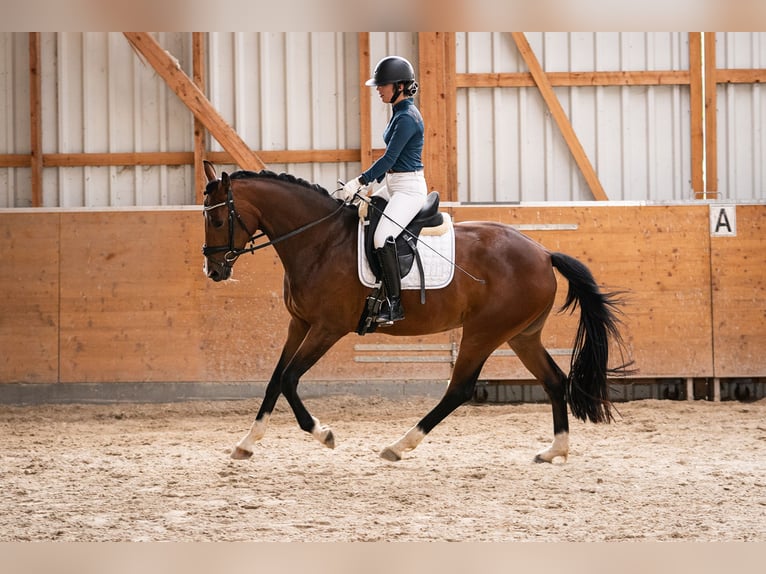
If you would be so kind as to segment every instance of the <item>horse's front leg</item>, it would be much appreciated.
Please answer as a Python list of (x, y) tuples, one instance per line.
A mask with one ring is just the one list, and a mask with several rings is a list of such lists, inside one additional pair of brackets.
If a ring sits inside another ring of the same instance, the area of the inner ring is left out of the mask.
[(237, 444), (231, 454), (232, 459), (247, 459), (252, 456), (255, 443), (261, 440), (265, 433), (269, 420), (280, 394), (282, 375), (286, 365), (295, 353), (308, 332), (308, 325), (303, 322), (293, 318), (288, 326), (288, 335), (279, 360), (267, 386), (264, 397), (255, 420), (247, 434)]
[(237, 444), (231, 454), (232, 459), (242, 460), (250, 458), (253, 453), (255, 443), (261, 440), (265, 434), (269, 419), (280, 393), (280, 383), (282, 368), (278, 365), (267, 386), (261, 406), (255, 420), (252, 425), (249, 431)]
[(330, 427), (321, 424), (319, 420), (312, 416), (308, 411), (298, 395), (297, 388), (301, 376), (315, 364), (345, 333), (329, 332), (316, 327), (311, 327), (299, 348), (286, 366), (282, 375), (281, 390), (291, 407), (302, 430), (309, 433), (321, 443), (329, 448), (335, 448), (334, 435)]

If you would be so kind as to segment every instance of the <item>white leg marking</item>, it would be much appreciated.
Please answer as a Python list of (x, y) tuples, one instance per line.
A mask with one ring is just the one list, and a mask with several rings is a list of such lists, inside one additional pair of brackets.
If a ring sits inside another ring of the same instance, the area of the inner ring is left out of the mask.
[(396, 442), (385, 448), (380, 454), (381, 457), (392, 462), (400, 460), (402, 456), (403, 452), (412, 450), (418, 446), (425, 437), (425, 433), (416, 426), (410, 429), (405, 435)]
[(321, 424), (319, 420), (314, 417), (312, 417), (314, 424), (311, 434), (322, 444), (332, 449), (335, 449), (334, 436), (330, 427)]
[(264, 435), (270, 418), (270, 414), (265, 414), (263, 418), (254, 422), (248, 434), (240, 440), (236, 446), (236, 448), (246, 452), (252, 454), (255, 443), (261, 440)]
[(556, 457), (563, 457), (565, 462), (568, 457), (569, 441), (568, 432), (562, 432), (555, 435), (552, 443), (550, 447), (541, 451), (536, 455), (535, 460), (537, 462), (546, 462), (551, 463)]

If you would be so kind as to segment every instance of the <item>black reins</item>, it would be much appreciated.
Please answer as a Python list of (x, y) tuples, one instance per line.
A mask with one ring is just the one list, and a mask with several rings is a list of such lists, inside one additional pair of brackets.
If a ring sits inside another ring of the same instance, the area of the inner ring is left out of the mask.
[[(251, 253), (278, 243), (295, 236), (325, 221), (338, 214), (343, 209), (344, 204), (340, 203), (337, 209), (315, 221), (310, 222), (272, 240), (256, 245), (255, 241), (267, 234), (263, 232), (253, 234), (247, 227), (236, 209), (231, 186), (229, 186), (226, 200), (217, 204), (209, 206), (203, 206), (203, 213), (225, 206), (228, 208), (228, 234), (229, 238), (228, 245), (214, 246), (203, 244), (202, 253), (206, 257), (216, 253), (225, 252), (224, 259), (224, 265), (231, 266), (241, 254)], [(234, 246), (234, 223), (235, 219), (250, 238), (245, 242), (251, 246), (238, 249)]]

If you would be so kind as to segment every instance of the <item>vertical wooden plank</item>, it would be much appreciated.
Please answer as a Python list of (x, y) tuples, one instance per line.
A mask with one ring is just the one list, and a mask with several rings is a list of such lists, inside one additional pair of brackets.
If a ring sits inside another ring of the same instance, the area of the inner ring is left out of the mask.
[(445, 102), (445, 131), (447, 135), (447, 176), (448, 186), (444, 189), (447, 201), (458, 201), (457, 182), (457, 43), (454, 32), (444, 32), (444, 79), (445, 83), (444, 90)]
[[(208, 289), (215, 287), (200, 272), (201, 256), (198, 252), (205, 233), (198, 212), (188, 210), (132, 211), (93, 211), (71, 211), (61, 215), (59, 283), (60, 319), (60, 382), (169, 382), (210, 380), (205, 377), (206, 362), (213, 356), (204, 351), (206, 327), (201, 322), (201, 306)], [(165, 249), (187, 255), (179, 257), (167, 257)], [(219, 297), (214, 304), (226, 306)]]
[(368, 32), (362, 32), (358, 34), (359, 76), (359, 87), (360, 133), (360, 159), (362, 170), (366, 170), (372, 163), (372, 153), (371, 112), (371, 99), (370, 90), (363, 86), (364, 83), (371, 73), (370, 60), (370, 40)]
[(423, 117), (426, 129), (423, 156), (423, 162), (425, 166), (425, 176), (429, 186), (429, 191), (435, 189), (444, 189), (444, 182), (438, 167), (445, 159), (443, 140), (443, 131), (440, 127), (443, 121), (440, 103), (440, 79), (443, 75), (443, 59), (439, 50), (437, 33), (429, 32), (419, 32), (418, 37), (418, 46), (419, 70), (418, 81), (420, 85), (419, 107)]
[(704, 65), (705, 77), (705, 183), (706, 199), (716, 199), (718, 195), (717, 150), (717, 91), (716, 36), (716, 32), (705, 32), (705, 47), (704, 51), (705, 57)]
[(529, 44), (523, 32), (510, 32), (542, 96), (562, 134), (591, 192), (596, 200), (609, 200), (580, 142), (553, 89), (551, 84)]
[(703, 98), (702, 55), (701, 32), (690, 32), (689, 37), (690, 96), (691, 174), (692, 184), (692, 190), (696, 199), (704, 199), (705, 191), (703, 168), (704, 146), (703, 121), (704, 119)]
[(41, 103), (42, 99), (41, 88), (41, 79), (40, 32), (29, 32), (29, 62), (30, 84), (30, 120), (31, 176), (32, 207), (42, 207), (43, 160), (42, 137), (42, 122)]
[(4, 273), (0, 274), (0, 290), (3, 294), (0, 304), (0, 385), (13, 382), (32, 383), (54, 383), (59, 381), (59, 320), (60, 316), (59, 301), (60, 286), (59, 261), (61, 254), (59, 239), (60, 212), (16, 209), (0, 212), (0, 234), (3, 238), (3, 265)]
[[(206, 177), (204, 173), (203, 161), (205, 158), (205, 127), (195, 115), (194, 122), (194, 165), (195, 199), (198, 204), (203, 203), (203, 192), (206, 182)], [(198, 32), (192, 32), (192, 39), (193, 65), (193, 82), (204, 95), (205, 93), (205, 41), (206, 33)]]
[(764, 247), (764, 231), (766, 227), (766, 205), (736, 205), (736, 237), (710, 237), (710, 245), (713, 341), (714, 357), (714, 376), (719, 378), (740, 377), (762, 377), (766, 371), (766, 331), (764, 324), (766, 308), (766, 254)]
[(424, 153), (425, 175), (430, 189), (440, 190), (444, 195), (444, 200), (457, 201), (456, 126), (454, 51), (454, 34), (439, 32), (422, 32), (418, 34), (419, 58), (419, 81), (421, 88), (420, 108), (423, 115), (426, 128)]
[(444, 48), (445, 58), (444, 65), (445, 129), (447, 152), (445, 160), (445, 166), (447, 181), (447, 185), (444, 189), (446, 201), (458, 202), (457, 133), (457, 93), (456, 70), (456, 32), (445, 32), (444, 37)]

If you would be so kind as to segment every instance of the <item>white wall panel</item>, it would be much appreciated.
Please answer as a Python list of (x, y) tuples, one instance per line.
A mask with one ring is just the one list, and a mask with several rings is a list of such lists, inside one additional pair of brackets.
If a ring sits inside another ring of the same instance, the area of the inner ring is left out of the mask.
[[(674, 200), (691, 198), (688, 86), (610, 86), (606, 87), (558, 87), (554, 90), (609, 198), (613, 200)], [(459, 199), (472, 202), (515, 201), (579, 201), (593, 198), (537, 88), (465, 88), (458, 91), (458, 157)], [(532, 49), (546, 72), (688, 70), (688, 42), (686, 33), (551, 33), (526, 33)], [(509, 33), (457, 33), (457, 73), (493, 72), (508, 73), (528, 71)]]
[[(748, 84), (737, 84), (730, 83), (717, 85), (717, 122), (718, 197), (727, 200), (766, 200), (766, 183), (763, 166), (766, 161), (766, 134), (763, 123), (766, 119), (766, 92), (760, 83)], [(718, 68), (745, 69), (766, 69), (766, 32), (728, 32), (716, 34), (716, 64)]]
[[(372, 146), (383, 149), (382, 134), (390, 117), (390, 106), (381, 102), (373, 89), (362, 86), (373, 70), (359, 77), (357, 33), (225, 33), (207, 33), (207, 93), (215, 106), (253, 150), (357, 149), (359, 145), (359, 94), (370, 89)], [(135, 54), (121, 33), (41, 33), (43, 153), (80, 153), (193, 151), (193, 117), (157, 74)], [(677, 201), (691, 199), (689, 86), (660, 86), (558, 87), (554, 89), (607, 193), (611, 200)], [(463, 202), (588, 201), (592, 196), (537, 88), (460, 88), (457, 95), (458, 197)], [(550, 32), (526, 35), (546, 72), (689, 70), (687, 33)], [(43, 205), (77, 207), (174, 205), (194, 203), (192, 166), (110, 167), (46, 167), (43, 171)], [(758, 83), (718, 85), (718, 185), (721, 198), (745, 201), (766, 199), (763, 168), (766, 158), (766, 135), (763, 128), (766, 100), (763, 88)], [(0, 154), (29, 154), (29, 57), (27, 33), (1, 33), (0, 38)], [(457, 33), (457, 72), (527, 72), (527, 68), (509, 33)], [(766, 68), (766, 33), (717, 33), (717, 63), (720, 68)], [(387, 55), (396, 54), (411, 59), (419, 76), (417, 32), (370, 33), (370, 68)], [(357, 175), (367, 165), (326, 163), (269, 164), (271, 170), (288, 171), (332, 189), (336, 181)], [(31, 176), (29, 168), (0, 168), (0, 208), (31, 205)], [(154, 35), (191, 75), (191, 33), (159, 33)], [(208, 148), (220, 152), (221, 146), (211, 137)], [(416, 102), (433, 95), (420, 93)]]
[[(314, 33), (255, 33), (210, 33), (209, 38), (209, 94), (212, 102), (251, 148), (258, 150), (332, 150), (359, 147), (359, 95), (358, 59), (356, 35), (330, 32)], [(287, 171), (333, 190), (338, 178), (345, 179), (358, 173), (360, 164), (312, 163), (270, 164), (269, 168), (275, 171)], [(210, 149), (221, 150), (220, 144), (212, 140)]]
[[(24, 154), (30, 151), (30, 140), (28, 124), (29, 110), (29, 55), (27, 34), (7, 33), (0, 33), (0, 154)], [(29, 168), (0, 168), (0, 207), (26, 207), (31, 205), (31, 176)]]
[[(192, 115), (150, 67), (139, 59), (121, 33), (62, 33), (41, 33), (42, 143), (44, 153), (86, 153), (192, 151)], [(186, 204), (194, 201), (192, 166), (173, 167), (159, 166), (130, 167), (110, 166), (106, 167), (46, 167), (43, 171), (43, 206), (85, 207)], [(29, 153), (29, 74), (28, 33), (0, 34), (0, 97), (8, 98), (9, 89), (15, 100), (2, 106), (3, 127), (0, 131), (0, 153)], [(24, 168), (0, 169), (0, 206), (27, 206), (31, 204), (31, 170)], [(191, 73), (191, 35), (183, 33), (161, 33), (156, 36), (163, 47), (176, 57), (187, 73)]]

